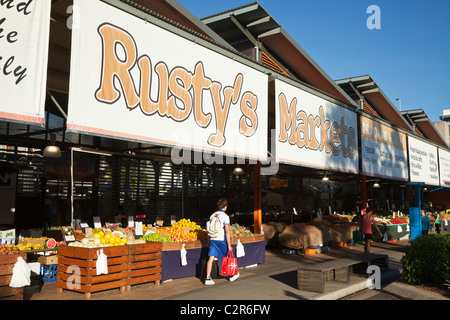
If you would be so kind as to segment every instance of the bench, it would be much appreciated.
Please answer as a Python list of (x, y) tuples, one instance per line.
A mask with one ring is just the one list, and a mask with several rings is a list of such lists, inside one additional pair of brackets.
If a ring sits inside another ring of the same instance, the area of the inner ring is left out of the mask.
[(344, 276), (347, 285), (350, 281), (351, 268), (356, 265), (361, 264), (367, 264), (367, 266), (374, 264), (385, 267), (388, 265), (388, 256), (383, 254), (362, 254), (345, 258), (332, 260), (310, 265), (302, 265), (297, 270), (298, 289), (301, 290), (324, 293), (325, 289), (325, 282), (331, 280)]

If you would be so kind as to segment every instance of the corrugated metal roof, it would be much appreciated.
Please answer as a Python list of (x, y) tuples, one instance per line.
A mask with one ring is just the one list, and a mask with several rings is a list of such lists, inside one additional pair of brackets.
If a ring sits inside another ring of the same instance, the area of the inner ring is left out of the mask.
[(413, 109), (415, 110), (402, 111), (403, 116), (413, 125), (419, 135), (424, 137), (432, 141), (441, 146), (448, 148), (446, 141), (442, 137), (428, 117), (425, 112), (421, 109)]
[[(202, 21), (234, 47), (242, 52), (246, 49), (257, 46), (271, 58), (283, 71), (289, 74), (291, 78), (308, 84), (347, 104), (357, 106), (354, 102), (300, 46), (262, 6), (258, 2), (254, 2), (247, 5), (242, 6), (209, 16), (201, 19)], [(272, 69), (272, 65), (267, 66)]]
[(362, 108), (367, 112), (374, 114), (398, 127), (410, 132), (414, 132), (412, 127), (387, 97), (369, 74), (364, 76), (362, 76), (336, 80), (336, 82), (355, 102), (360, 104), (361, 100), (363, 100), (364, 104)]

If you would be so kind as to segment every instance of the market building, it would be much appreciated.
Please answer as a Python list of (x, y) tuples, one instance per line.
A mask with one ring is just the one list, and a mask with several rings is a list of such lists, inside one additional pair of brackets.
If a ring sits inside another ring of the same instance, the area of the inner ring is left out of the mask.
[[(29, 115), (2, 113), (2, 160), (17, 186), (16, 194), (2, 214), (3, 224), (16, 226), (17, 230), (26, 229), (70, 225), (71, 219), (91, 221), (93, 216), (99, 216), (104, 221), (113, 221), (118, 217), (134, 216), (152, 223), (159, 217), (169, 223), (171, 216), (203, 220), (213, 211), (218, 197), (228, 197), (232, 211), (253, 212), (253, 167), (249, 162), (266, 161), (267, 83), (266, 68), (233, 50), (218, 36), (175, 1), (139, 1), (126, 4), (119, 1), (106, 1), (98, 4), (112, 9), (112, 15), (121, 13), (131, 26), (142, 24), (150, 28), (154, 25), (168, 47), (155, 57), (128, 32), (109, 24), (102, 25), (101, 33), (97, 32), (98, 26), (92, 26), (92, 30), (84, 30), (87, 12), (94, 12), (87, 3), (60, 0), (47, 5), (45, 14), (52, 17), (50, 25), (44, 25), (42, 32), (43, 43), (41, 69), (45, 69), (48, 60), (48, 79), (41, 79), (37, 100), (27, 103), (32, 107)], [(111, 57), (118, 66), (122, 64), (120, 53), (136, 55), (129, 62), (137, 73), (129, 77), (124, 73), (116, 77), (106, 68), (99, 70)], [(130, 101), (129, 92), (116, 90), (122, 84), (139, 85), (139, 71), (149, 79), (149, 84), (141, 83), (140, 94), (147, 90), (147, 96), (139, 95), (136, 88)], [(221, 59), (231, 67), (227, 71), (216, 69), (217, 74), (228, 74), (228, 79), (213, 78), (212, 69), (218, 67), (206, 64), (208, 58), (216, 64)], [(44, 148), (52, 143), (61, 149), (61, 157), (49, 157), (44, 154)], [(110, 34), (121, 37), (124, 52), (113, 52)], [(137, 119), (126, 121), (123, 115), (113, 116), (111, 106), (119, 99), (122, 113)], [(241, 106), (242, 112), (225, 113), (220, 107), (228, 111), (231, 104)], [(159, 82), (168, 87), (169, 96), (153, 86)], [(189, 54), (179, 63), (179, 48), (184, 48)], [(92, 103), (106, 108), (92, 115)], [(91, 34), (90, 43), (76, 37), (80, 34)], [(187, 93), (187, 81), (195, 88), (195, 96)], [(221, 96), (232, 97), (232, 101), (220, 101)], [(170, 51), (176, 61), (167, 63)], [(142, 132), (138, 130), (137, 120), (141, 120)], [(97, 51), (85, 51), (92, 44)], [(92, 80), (91, 87), (87, 88), (87, 78)], [(101, 127), (102, 118), (109, 126)], [(243, 173), (235, 171), (236, 167), (243, 168)], [(83, 119), (92, 119), (92, 123), (85, 123)], [(77, 16), (77, 9), (86, 14)], [(44, 44), (48, 44), (48, 59)], [(84, 104), (88, 109), (77, 109)], [(143, 133), (151, 128), (152, 134)], [(180, 143), (182, 137), (186, 139), (184, 144)], [(168, 74), (176, 74), (171, 80)], [(256, 91), (250, 85), (260, 88)]]
[[(357, 132), (357, 105), (305, 51), (258, 2), (250, 4), (213, 15), (202, 19), (204, 23), (240, 52), (265, 65), (273, 71), (269, 83), (269, 129), (271, 150), (276, 150), (276, 158), (280, 168), (277, 172), (262, 177), (262, 205), (267, 219), (283, 216), (287, 221), (310, 220), (319, 214), (333, 212), (356, 212), (359, 183)], [(342, 145), (335, 148), (331, 154), (329, 141), (334, 138), (325, 135), (335, 129), (341, 131)], [(339, 123), (343, 128), (337, 126), (329, 131), (329, 123)], [(297, 114), (304, 114), (304, 119), (294, 119)], [(322, 126), (322, 131), (317, 131)]]

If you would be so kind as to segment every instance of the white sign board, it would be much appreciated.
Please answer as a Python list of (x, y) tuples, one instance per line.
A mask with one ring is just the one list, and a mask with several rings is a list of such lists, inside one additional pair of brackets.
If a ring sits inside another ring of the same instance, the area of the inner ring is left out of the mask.
[(408, 166), (407, 143), (407, 136), (397, 130), (364, 116), (360, 116), (361, 128), (361, 142), (362, 164), (362, 171), (363, 175), (392, 179), (408, 181)]
[(268, 76), (264, 73), (176, 34), (100, 1), (74, 0), (75, 11), (72, 44), (71, 74), (67, 128), (72, 131), (186, 149), (220, 153), (227, 155), (267, 161), (267, 122)]
[(423, 182), (428, 185), (440, 185), (439, 179), (437, 147), (410, 136), (408, 136), (409, 155), (410, 173), (410, 182)]
[(276, 157), (278, 162), (297, 165), (314, 167), (329, 170), (353, 173), (358, 173), (358, 147), (357, 114), (353, 111), (335, 104), (280, 80), (275, 80), (276, 146)]
[(440, 148), (438, 149), (439, 159), (439, 165), (440, 181), (440, 185), (450, 187), (450, 151)]
[(0, 118), (19, 122), (45, 124), (45, 106), (48, 56), (51, 0), (27, 1), (0, 1), (0, 86), (1, 90), (0, 101)]

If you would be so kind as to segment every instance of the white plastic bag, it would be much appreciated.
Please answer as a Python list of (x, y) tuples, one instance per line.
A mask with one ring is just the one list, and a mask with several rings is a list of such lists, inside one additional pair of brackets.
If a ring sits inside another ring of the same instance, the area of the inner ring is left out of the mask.
[(385, 232), (383, 237), (383, 241), (386, 242), (388, 241), (388, 234), (389, 233)]
[(400, 233), (403, 232), (403, 230), (401, 226), (399, 225), (398, 224), (397, 231), (398, 232)]
[(240, 241), (240, 239), (238, 239), (236, 250), (236, 257), (238, 258), (243, 257), (245, 256), (245, 252), (243, 244)]
[(100, 254), (98, 250), (97, 253), (98, 256), (96, 264), (96, 269), (97, 275), (106, 274), (108, 274), (107, 255), (103, 253), (103, 249), (100, 249)]
[(13, 269), (13, 273), (10, 284), (10, 287), (17, 288), (21, 288), (30, 285), (31, 281), (30, 276), (31, 278), (31, 270), (29, 266), (24, 260), (22, 257), (18, 257), (18, 262), (14, 265)]
[(185, 248), (185, 244), (183, 244), (182, 247), (181, 251), (180, 249), (181, 261), (181, 266), (183, 266), (183, 267), (187, 265), (187, 250)]

